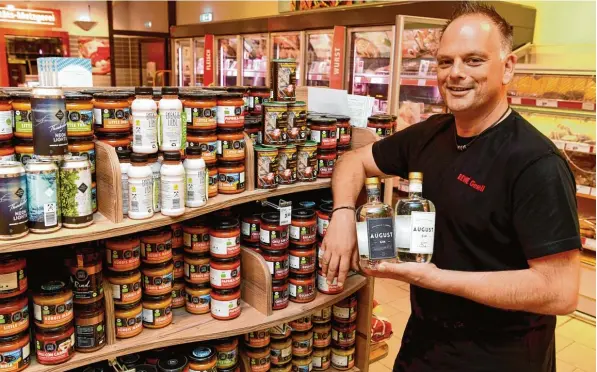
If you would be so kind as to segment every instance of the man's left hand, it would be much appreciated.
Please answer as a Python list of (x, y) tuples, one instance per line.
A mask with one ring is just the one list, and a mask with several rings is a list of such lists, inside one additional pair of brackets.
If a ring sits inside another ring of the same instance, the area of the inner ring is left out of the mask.
[(379, 264), (376, 270), (365, 269), (363, 270), (367, 275), (382, 278), (389, 278), (424, 287), (423, 283), (437, 276), (442, 271), (433, 264), (429, 263), (424, 264), (420, 263), (389, 263), (385, 262)]

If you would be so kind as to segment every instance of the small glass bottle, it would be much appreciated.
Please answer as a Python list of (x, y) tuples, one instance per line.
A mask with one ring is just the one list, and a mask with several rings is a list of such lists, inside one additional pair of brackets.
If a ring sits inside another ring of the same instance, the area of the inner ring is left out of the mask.
[(378, 177), (366, 178), (365, 184), (367, 193), (367, 203), (359, 207), (356, 212), (357, 237), (361, 268), (366, 269), (375, 269), (380, 262), (396, 262), (396, 251), (394, 243), (394, 221), (392, 207), (382, 202), (381, 201), (381, 192), (380, 181)]
[(431, 261), (433, 252), (435, 229), (435, 207), (432, 202), (422, 197), (422, 188), (423, 174), (419, 172), (409, 172), (409, 194), (408, 199), (401, 199), (396, 206), (395, 227), (395, 243), (398, 253), (398, 261), (403, 262), (410, 262), (427, 263)]

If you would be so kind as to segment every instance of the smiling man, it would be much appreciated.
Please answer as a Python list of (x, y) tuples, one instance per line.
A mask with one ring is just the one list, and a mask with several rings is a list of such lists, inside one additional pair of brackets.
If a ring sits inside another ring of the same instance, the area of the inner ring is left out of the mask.
[(571, 313), (576, 307), (579, 281), (579, 250), (581, 246), (576, 206), (574, 178), (567, 164), (551, 141), (507, 105), (507, 84), (512, 80), (516, 58), (512, 53), (512, 28), (491, 6), (466, 2), (458, 9), (445, 28), (438, 51), (438, 82), (443, 99), (452, 114), (436, 115), (374, 144), (344, 155), (337, 165), (333, 176), (334, 212), (323, 243), (325, 252), (321, 265), (329, 280), (337, 276), (342, 283), (350, 266), (357, 266), (355, 219), (353, 208), (366, 176), (398, 175), (405, 178), (410, 171), (424, 172), (423, 196), (436, 204), (436, 232), (432, 264), (407, 263), (379, 265), (379, 270), (368, 274), (410, 282), (412, 312), (393, 371), (475, 371), (541, 372), (555, 371), (555, 315)]

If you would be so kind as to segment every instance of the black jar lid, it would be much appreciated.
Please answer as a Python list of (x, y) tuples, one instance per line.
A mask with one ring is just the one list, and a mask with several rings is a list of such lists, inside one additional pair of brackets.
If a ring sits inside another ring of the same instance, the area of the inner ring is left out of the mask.
[(149, 87), (136, 87), (134, 91), (135, 95), (150, 96), (154, 95), (153, 94), (153, 88)]
[(178, 95), (179, 91), (178, 87), (162, 87), (161, 90), (161, 95)]
[(107, 92), (95, 93), (93, 96), (94, 99), (108, 99), (123, 100), (127, 100), (131, 96), (130, 93), (125, 92), (121, 91), (105, 91)]
[(135, 153), (133, 152), (130, 157), (132, 163), (145, 163), (148, 161), (148, 157), (147, 154)]
[(326, 203), (321, 204), (319, 208), (322, 211), (327, 213), (331, 213), (333, 210), (333, 203), (328, 202), (324, 202)]
[(180, 161), (181, 159), (181, 153), (177, 151), (168, 151), (163, 153), (163, 160), (166, 161)]
[(216, 351), (214, 348), (207, 345), (200, 345), (191, 350), (189, 354), (189, 359), (194, 362), (200, 363), (204, 363), (213, 360), (216, 356)]
[(170, 354), (166, 358), (158, 360), (157, 367), (160, 372), (182, 372), (186, 366), (188, 361), (187, 357), (181, 354)]
[(315, 212), (311, 209), (307, 208), (302, 208), (298, 209), (293, 209), (291, 216), (294, 219), (309, 219), (314, 217), (315, 216)]
[(65, 94), (65, 98), (68, 102), (68, 100), (79, 101), (91, 101), (93, 98), (93, 96), (89, 94), (85, 94), (76, 92), (66, 92)]

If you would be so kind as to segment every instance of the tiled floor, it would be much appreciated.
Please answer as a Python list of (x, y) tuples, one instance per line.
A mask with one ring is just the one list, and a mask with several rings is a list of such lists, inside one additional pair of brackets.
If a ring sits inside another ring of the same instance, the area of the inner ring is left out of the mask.
[[(596, 333), (595, 326), (568, 316), (559, 316), (556, 331), (556, 344), (557, 372), (596, 372)], [(387, 342), (389, 349), (389, 353), (387, 357), (370, 365), (370, 372), (390, 372), (393, 366), (394, 361), (400, 347), (403, 331), (410, 313), (409, 285), (404, 283), (388, 279), (375, 279), (375, 298), (380, 304), (378, 315), (387, 318), (391, 321), (394, 334)]]

